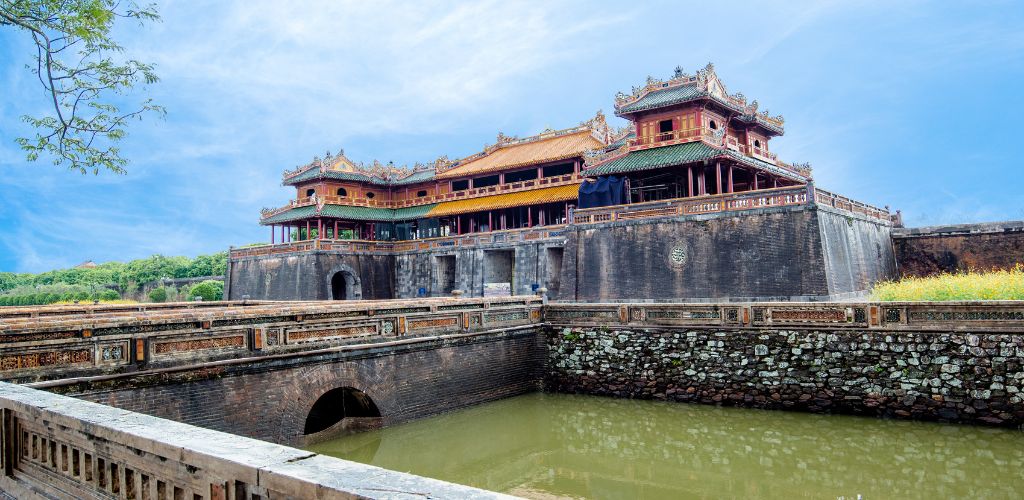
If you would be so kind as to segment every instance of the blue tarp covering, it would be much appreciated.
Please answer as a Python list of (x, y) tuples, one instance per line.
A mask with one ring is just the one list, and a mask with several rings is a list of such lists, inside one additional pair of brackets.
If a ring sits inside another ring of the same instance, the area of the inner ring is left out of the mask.
[(580, 185), (578, 200), (578, 208), (590, 208), (624, 204), (627, 200), (625, 193), (626, 180), (624, 177), (608, 176), (602, 176), (597, 178), (595, 182), (585, 182)]

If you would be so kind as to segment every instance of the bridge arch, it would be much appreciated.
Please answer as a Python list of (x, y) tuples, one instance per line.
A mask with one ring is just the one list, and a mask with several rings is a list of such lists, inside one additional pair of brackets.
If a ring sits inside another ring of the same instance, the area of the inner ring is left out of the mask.
[(368, 423), (367, 419), (381, 419), (381, 414), (375, 402), (364, 392), (353, 387), (345, 386), (332, 389), (323, 394), (316, 400), (306, 416), (303, 433), (305, 435), (317, 434), (336, 426), (345, 419), (354, 419), (349, 424), (359, 419), (363, 423)]
[(324, 296), (329, 299), (334, 300), (362, 300), (362, 287), (358, 272), (351, 267), (345, 264), (337, 264), (330, 269), (326, 274), (325, 292)]

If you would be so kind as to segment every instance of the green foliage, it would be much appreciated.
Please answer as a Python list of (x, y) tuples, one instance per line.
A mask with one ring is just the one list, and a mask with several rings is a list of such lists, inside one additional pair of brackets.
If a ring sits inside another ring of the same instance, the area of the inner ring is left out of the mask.
[[(227, 252), (221, 252), (209, 255), (200, 255), (193, 259), (186, 257), (169, 257), (157, 255), (144, 259), (133, 260), (127, 263), (113, 262), (101, 264), (94, 268), (75, 268), (50, 271), (38, 274), (12, 273), (0, 273), (0, 294), (22, 287), (36, 287), (46, 285), (83, 285), (91, 290), (97, 287), (109, 286), (114, 287), (126, 294), (132, 293), (143, 284), (164, 278), (193, 278), (207, 276), (220, 276), (225, 274), (227, 263)], [(85, 297), (74, 300), (89, 300)]]
[(150, 291), (148, 295), (150, 301), (159, 303), (167, 301), (168, 295), (166, 288), (162, 287), (158, 287)]
[(872, 291), (873, 298), (880, 301), (947, 301), (970, 300), (1024, 300), (1024, 265), (1018, 263), (1013, 269), (985, 272), (965, 272), (920, 278), (913, 277), (891, 282), (883, 282), (876, 284)]
[(195, 285), (189, 290), (188, 299), (193, 300), (197, 297), (202, 297), (202, 301), (218, 301), (223, 299), (224, 283), (216, 280), (206, 280)]
[(122, 57), (123, 49), (111, 36), (116, 20), (122, 19), (143, 23), (160, 20), (154, 5), (141, 7), (131, 1), (111, 0), (2, 0), (0, 4), (0, 28), (9, 28), (24, 35), (33, 42), (35, 63), (28, 67), (42, 85), (48, 112), (42, 116), (23, 116), (22, 120), (37, 130), (34, 138), (16, 138), (30, 162), (45, 154), (53, 158), (53, 163), (84, 174), (91, 170), (96, 175), (101, 169), (123, 174), (127, 160), (122, 157), (116, 144), (126, 136), (127, 123), (149, 113), (164, 114), (164, 109), (147, 98), (127, 111), (119, 108), (133, 87), (155, 83), (159, 80), (150, 64)]
[(108, 289), (103, 291), (99, 295), (99, 300), (104, 301), (114, 301), (121, 299), (120, 295), (114, 290)]
[(564, 333), (563, 338), (567, 341), (575, 341), (581, 338), (579, 334), (569, 331), (571, 332)]

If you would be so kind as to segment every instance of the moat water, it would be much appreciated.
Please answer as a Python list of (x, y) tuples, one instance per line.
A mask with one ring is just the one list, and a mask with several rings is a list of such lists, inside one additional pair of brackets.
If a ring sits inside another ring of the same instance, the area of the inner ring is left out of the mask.
[(530, 394), (389, 428), (349, 436), (312, 447), (313, 452), (520, 496), (541, 499), (566, 498), (624, 499), (643, 498), (748, 498), (880, 499), (1024, 498), (1024, 432), (1004, 429), (705, 406), (698, 405), (552, 394)]

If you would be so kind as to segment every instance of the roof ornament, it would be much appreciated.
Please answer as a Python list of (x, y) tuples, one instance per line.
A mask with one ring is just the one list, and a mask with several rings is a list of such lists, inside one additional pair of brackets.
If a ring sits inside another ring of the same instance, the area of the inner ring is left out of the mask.
[(674, 79), (679, 78), (681, 78), (684, 74), (683, 68), (679, 65), (677, 65), (674, 70), (674, 74), (673, 77)]

